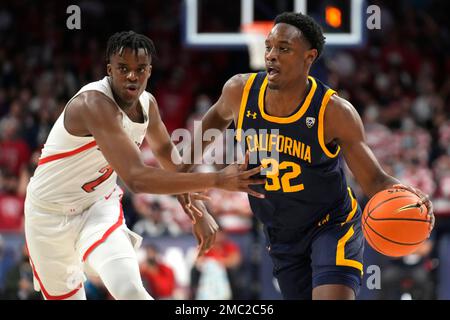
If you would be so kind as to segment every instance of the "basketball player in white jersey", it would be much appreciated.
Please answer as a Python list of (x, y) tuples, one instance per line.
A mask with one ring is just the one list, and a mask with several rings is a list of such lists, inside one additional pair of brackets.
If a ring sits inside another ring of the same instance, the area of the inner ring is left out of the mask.
[[(244, 191), (261, 197), (248, 187), (252, 184), (260, 184), (266, 181), (250, 179), (260, 168), (245, 171), (246, 165), (232, 165), (217, 173), (176, 173), (177, 168), (172, 161), (171, 155), (179, 156), (161, 120), (155, 98), (145, 90), (152, 68), (152, 57), (155, 51), (152, 41), (145, 36), (131, 32), (116, 33), (109, 39), (107, 49), (107, 78), (85, 85), (68, 103), (52, 129), (43, 149), (39, 164), (28, 186), (25, 208), (25, 234), (34, 276), (36, 290), (40, 290), (46, 299), (86, 299), (83, 285), (84, 271), (97, 273), (115, 299), (152, 299), (143, 287), (134, 248), (140, 244), (140, 237), (129, 230), (126, 226), (120, 201), (123, 193), (116, 180), (118, 175), (132, 192), (140, 192), (160, 194), (177, 194), (200, 191), (213, 187), (236, 191)], [(205, 211), (201, 217), (197, 215), (194, 231), (203, 251), (212, 245), (217, 226), (213, 218)], [(150, 141), (152, 149), (164, 170), (145, 166), (141, 158), (139, 148), (145, 136)]]

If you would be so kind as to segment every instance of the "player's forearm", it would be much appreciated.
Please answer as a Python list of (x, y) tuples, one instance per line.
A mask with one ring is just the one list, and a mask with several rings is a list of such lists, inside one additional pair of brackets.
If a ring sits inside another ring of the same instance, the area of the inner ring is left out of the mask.
[(133, 174), (133, 178), (129, 178), (127, 185), (133, 192), (138, 193), (167, 194), (178, 194), (190, 192), (202, 191), (206, 189), (216, 187), (219, 180), (219, 173), (177, 173), (159, 169), (157, 168), (146, 167), (143, 169), (138, 170)]
[(365, 188), (363, 188), (366, 194), (369, 198), (381, 191), (389, 188), (396, 184), (400, 184), (401, 182), (397, 179), (383, 172), (379, 174), (373, 179), (371, 184)]

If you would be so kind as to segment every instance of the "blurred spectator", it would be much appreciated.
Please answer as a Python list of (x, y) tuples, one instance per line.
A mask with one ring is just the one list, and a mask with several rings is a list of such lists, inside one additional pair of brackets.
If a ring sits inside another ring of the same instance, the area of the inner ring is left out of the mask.
[(248, 197), (246, 193), (238, 192), (232, 192), (216, 189), (210, 189), (207, 194), (212, 199), (206, 203), (210, 212), (215, 218), (221, 227), (221, 229), (228, 233), (246, 233), (250, 231), (252, 227), (252, 212), (248, 201)]
[(9, 172), (5, 172), (3, 175), (3, 186), (0, 192), (0, 231), (21, 231), (23, 226), (24, 206), (24, 197), (17, 195), (18, 181), (18, 177)]
[(239, 297), (239, 291), (238, 275), (242, 260), (241, 252), (238, 245), (228, 237), (227, 233), (221, 230), (217, 233), (215, 245), (203, 256), (197, 259), (191, 271), (191, 279), (192, 297), (199, 300), (222, 299), (226, 300), (231, 299), (235, 299)]
[(450, 215), (450, 155), (443, 155), (435, 161), (433, 165), (433, 169), (436, 180), (437, 188), (436, 192), (434, 196), (434, 209), (436, 214), (441, 215)]
[[(445, 122), (442, 121), (442, 123), (439, 127), (439, 144), (447, 155), (450, 155), (450, 119)], [(443, 113), (441, 117), (444, 117)], [(447, 117), (448, 119), (448, 114)]]
[(186, 120), (193, 103), (192, 88), (190, 81), (186, 77), (184, 70), (180, 68), (174, 68), (168, 80), (164, 82), (164, 84), (158, 87), (155, 93), (155, 96), (159, 104), (161, 116), (166, 126), (169, 133), (178, 128), (182, 128), (186, 126)]
[(159, 251), (155, 245), (149, 243), (145, 244), (146, 259), (140, 264), (140, 269), (144, 285), (152, 297), (157, 300), (168, 299), (173, 299), (176, 286), (175, 277), (174, 272), (171, 267), (161, 261)]
[(30, 155), (30, 150), (26, 142), (18, 136), (19, 126), (20, 124), (17, 119), (10, 117), (1, 119), (0, 124), (0, 168), (4, 168), (8, 170), (13, 174), (17, 176), (19, 173), (21, 168), (28, 162)]
[(410, 117), (404, 117), (401, 121), (401, 130), (395, 132), (394, 136), (396, 148), (396, 154), (401, 155), (406, 160), (418, 160), (418, 164), (422, 166), (427, 166), (429, 158), (431, 138), (430, 133), (424, 129), (416, 125), (415, 121)]
[(1, 234), (0, 235), (0, 299), (4, 298), (5, 292), (5, 285), (8, 280), (8, 274), (10, 270), (14, 265), (15, 261), (15, 256), (14, 251), (7, 247), (5, 242)]
[(25, 198), (26, 194), (26, 190), (31, 177), (33, 175), (36, 168), (37, 167), (40, 156), (40, 151), (36, 151), (32, 153), (29, 163), (25, 166), (22, 167), (19, 177), (18, 185), (17, 190), (17, 195), (21, 197)]
[(192, 134), (194, 131), (194, 122), (197, 121), (201, 121), (201, 120), (211, 106), (212, 106), (213, 102), (206, 94), (199, 94), (196, 98), (195, 104), (194, 111), (189, 117), (186, 122), (186, 127)]
[(426, 194), (430, 194), (432, 195), (436, 187), (432, 172), (429, 168), (424, 165), (421, 165), (417, 159), (409, 160), (405, 159), (402, 163), (402, 168), (400, 172), (397, 172), (397, 178), (403, 183), (420, 189)]
[(198, 260), (191, 273), (191, 290), (192, 290), (190, 299), (201, 300), (232, 300), (233, 298), (230, 281), (225, 268), (222, 263), (212, 258), (203, 258)]
[(42, 300), (42, 297), (40, 293), (35, 291), (33, 281), (33, 272), (29, 260), (28, 249), (27, 251), (26, 245), (23, 245), (22, 254), (20, 261), (16, 265), (11, 268), (9, 274), (8, 272), (5, 288), (5, 298), (12, 300)]
[(388, 300), (428, 300), (434, 298), (434, 282), (432, 273), (437, 266), (436, 261), (430, 258), (430, 253), (433, 247), (433, 240), (428, 239), (424, 242), (414, 253), (398, 259), (392, 259), (388, 265), (383, 268), (381, 275), (381, 289), (379, 299)]
[(100, 278), (98, 276), (94, 276), (90, 275), (84, 285), (87, 300), (114, 300), (112, 296), (110, 294)]
[(188, 217), (184, 212), (176, 199), (170, 196), (164, 195), (139, 194), (133, 196), (133, 203), (137, 213), (143, 218), (135, 224), (132, 230), (144, 237), (157, 237), (166, 235), (175, 236), (190, 231), (192, 225)]
[(389, 160), (395, 153), (393, 149), (394, 146), (392, 142), (393, 138), (393, 132), (385, 125), (379, 122), (379, 115), (380, 111), (378, 106), (374, 104), (370, 104), (365, 110), (363, 117), (364, 126), (367, 138), (367, 143), (377, 158), (381, 163)]
[[(412, 112), (417, 122), (424, 127), (429, 125), (433, 117), (434, 113), (437, 108), (437, 104), (440, 103), (440, 98), (436, 95), (434, 83), (432, 80), (432, 75), (426, 75), (421, 78), (417, 83), (417, 90), (420, 95), (416, 98), (412, 105)], [(423, 67), (427, 66), (424, 63)]]

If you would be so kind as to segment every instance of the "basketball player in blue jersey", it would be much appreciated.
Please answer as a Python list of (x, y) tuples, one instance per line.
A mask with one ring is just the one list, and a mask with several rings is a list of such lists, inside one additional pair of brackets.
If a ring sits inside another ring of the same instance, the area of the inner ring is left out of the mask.
[(265, 198), (249, 197), (252, 210), (264, 225), (268, 252), (273, 262), (273, 271), (285, 299), (355, 299), (360, 287), (363, 270), (363, 253), (364, 241), (360, 223), (361, 210), (352, 191), (347, 185), (343, 167), (344, 158), (368, 198), (382, 190), (393, 187), (407, 189), (419, 195), (429, 212), (430, 232), (434, 224), (431, 201), (421, 191), (401, 184), (398, 180), (385, 173), (366, 144), (362, 122), (354, 107), (319, 80), (309, 76), (310, 67), (322, 51), (325, 41), (321, 28), (313, 19), (300, 13), (283, 13), (276, 17), (273, 28), (265, 40), (266, 71), (257, 73), (235, 75), (225, 84), (221, 96), (203, 118), (201, 127), (205, 131), (212, 128), (226, 129), (233, 120), (238, 130), (237, 139), (242, 142), (251, 159), (256, 159), (254, 166), (261, 164), (266, 168), (267, 183), (253, 189), (265, 194)]

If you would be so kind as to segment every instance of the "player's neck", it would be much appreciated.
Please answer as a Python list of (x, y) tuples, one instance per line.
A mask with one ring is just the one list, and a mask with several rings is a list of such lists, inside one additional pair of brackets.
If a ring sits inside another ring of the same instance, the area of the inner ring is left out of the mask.
[(135, 102), (128, 103), (124, 101), (112, 90), (114, 99), (119, 107), (121, 109), (125, 112), (133, 108), (135, 108), (139, 101), (140, 100), (133, 101)]
[(117, 101), (120, 108), (125, 112), (130, 111), (128, 110), (136, 109), (139, 102), (138, 100), (136, 101), (131, 103), (127, 103), (122, 101)]
[(293, 82), (291, 84), (287, 84), (277, 89), (273, 89), (267, 88), (265, 99), (265, 109), (270, 115), (283, 117), (291, 115), (297, 108), (300, 103), (304, 100), (310, 88), (310, 84), (306, 75), (302, 80)]

